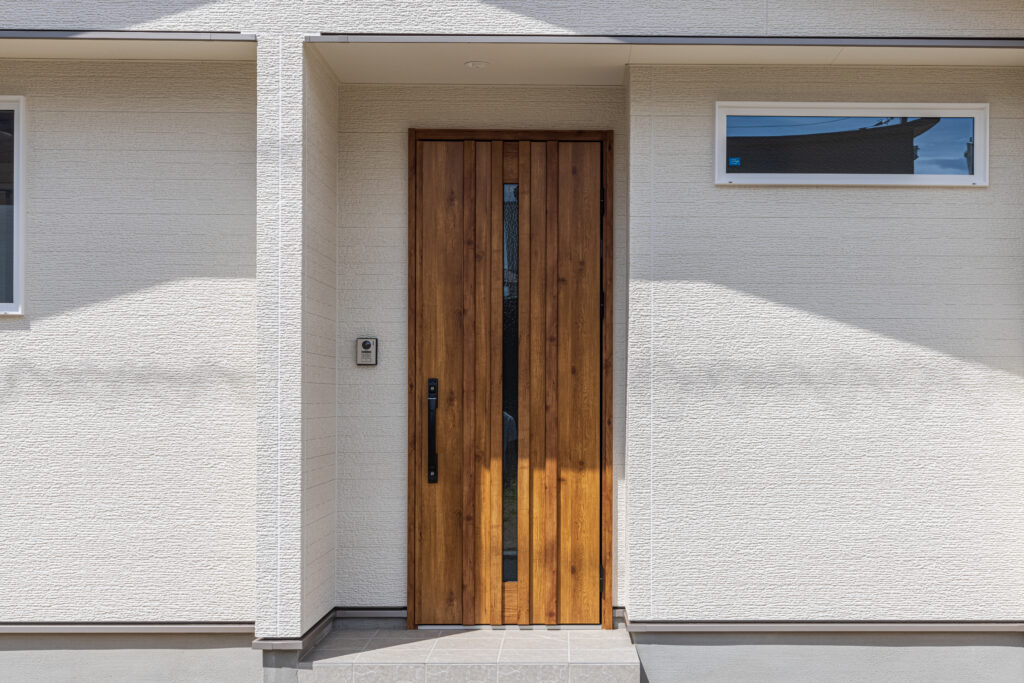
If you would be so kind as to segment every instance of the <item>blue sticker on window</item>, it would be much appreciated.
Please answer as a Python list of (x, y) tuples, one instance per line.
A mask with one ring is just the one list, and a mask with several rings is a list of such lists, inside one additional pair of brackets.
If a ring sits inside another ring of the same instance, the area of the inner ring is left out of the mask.
[(741, 165), (741, 157), (728, 157), (728, 165), (731, 167), (737, 167)]

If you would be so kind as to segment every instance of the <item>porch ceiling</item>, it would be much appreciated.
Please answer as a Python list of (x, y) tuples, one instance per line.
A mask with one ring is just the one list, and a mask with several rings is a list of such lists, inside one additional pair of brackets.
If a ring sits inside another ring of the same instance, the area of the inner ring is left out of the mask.
[[(465, 37), (463, 43), (452, 37), (424, 36), (322, 36), (308, 39), (319, 49), (342, 83), (525, 84), (548, 85), (622, 85), (626, 65), (750, 65), (877, 65), (960, 66), (1024, 66), (1024, 44), (975, 41), (959, 44), (952, 41), (935, 41), (935, 46), (919, 44), (923, 41), (883, 41), (872, 45), (868, 39), (840, 41), (835, 44), (716, 44), (709, 42), (701, 44), (634, 42), (620, 39), (577, 37), (566, 42), (518, 37)], [(486, 63), (482, 68), (470, 68), (467, 63)]]

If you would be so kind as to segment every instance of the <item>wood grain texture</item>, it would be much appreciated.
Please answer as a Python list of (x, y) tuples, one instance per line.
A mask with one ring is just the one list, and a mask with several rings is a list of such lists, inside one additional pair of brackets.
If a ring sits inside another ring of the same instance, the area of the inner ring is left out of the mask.
[[(527, 282), (528, 291), (520, 290), (521, 302), (525, 301), (529, 317), (521, 316), (527, 323), (521, 334), (522, 343), (529, 349), (529, 386), (527, 391), (530, 428), (528, 447), (530, 462), (530, 474), (529, 601), (531, 623), (553, 623), (556, 592), (554, 553), (548, 551), (545, 530), (547, 518), (554, 517), (554, 511), (548, 507), (549, 498), (545, 475), (547, 444), (546, 436), (547, 334), (546, 268), (548, 199), (547, 186), (547, 144), (533, 141), (530, 145), (529, 168), (529, 205), (528, 256), (528, 269), (521, 260), (522, 280)], [(525, 544), (521, 538), (520, 549)]]
[(531, 605), (530, 601), (532, 529), (531, 494), (531, 438), (532, 420), (531, 379), (532, 343), (531, 322), (531, 227), (532, 217), (531, 166), (531, 142), (519, 141), (518, 148), (519, 215), (518, 220), (518, 302), (519, 308), (518, 379), (518, 404), (517, 531), (517, 558), (518, 608), (514, 623), (531, 624)]
[(560, 142), (559, 146), (558, 271), (558, 460), (560, 477), (558, 618), (561, 623), (599, 623), (601, 423), (600, 418), (600, 301), (600, 241), (601, 144), (586, 142)]
[(417, 625), (416, 600), (417, 593), (416, 578), (416, 549), (418, 544), (416, 540), (417, 478), (413, 475), (419, 470), (418, 461), (417, 436), (420, 431), (417, 422), (419, 414), (416, 408), (417, 387), (420, 374), (417, 365), (419, 357), (417, 347), (419, 319), (417, 291), (419, 258), (417, 228), (420, 222), (417, 198), (422, 192), (417, 180), (423, 175), (417, 172), (417, 163), (420, 153), (415, 131), (410, 130), (408, 136), (408, 173), (409, 181), (408, 204), (408, 261), (409, 265), (407, 318), (409, 327), (408, 376), (407, 381), (408, 467), (407, 564), (407, 628), (412, 629)]
[(435, 377), (439, 382), (436, 424), (436, 442), (438, 461), (438, 482), (429, 485), (423, 472), (410, 473), (421, 483), (416, 493), (418, 501), (416, 583), (428, 589), (418, 591), (417, 618), (420, 623), (450, 624), (462, 622), (462, 539), (463, 365), (464, 338), (463, 321), (464, 282), (463, 263), (463, 144), (458, 142), (425, 142), (421, 148), (422, 192), (417, 201), (421, 218), (420, 228), (423, 243), (432, 245), (421, 252), (421, 280), (419, 289), (421, 330), (418, 341), (422, 378)]
[(502, 236), (504, 223), (503, 204), (503, 143), (498, 140), (491, 143), (491, 184), (489, 190), (491, 197), (491, 240), (489, 282), (488, 288), (481, 290), (483, 297), (489, 291), (491, 296), (490, 303), (491, 324), (489, 337), (491, 369), (489, 421), (491, 426), (491, 440), (488, 465), (490, 472), (491, 489), (483, 492), (491, 509), (487, 549), (488, 585), (491, 609), (489, 615), (491, 625), (501, 625), (503, 615), (502, 568), (502, 475), (503, 468), (502, 447), (503, 420), (502, 415), (502, 384), (503, 284), (502, 280), (504, 247)]
[(519, 167), (518, 156), (520, 142), (511, 140), (503, 142), (503, 171), (502, 178), (504, 183), (514, 183), (518, 182), (519, 174)]
[(558, 142), (550, 141), (545, 144), (546, 165), (545, 174), (547, 202), (545, 240), (545, 331), (544, 336), (545, 444), (542, 481), (543, 513), (538, 512), (541, 520), (541, 551), (543, 560), (538, 576), (538, 582), (545, 582), (542, 590), (547, 600), (540, 604), (542, 624), (558, 624), (559, 572), (558, 568), (560, 515), (559, 511), (558, 368), (558, 251), (559, 247), (558, 232)]
[(613, 360), (614, 356), (613, 268), (614, 261), (613, 228), (613, 135), (609, 132), (604, 135), (602, 161), (602, 195), (604, 203), (601, 219), (602, 249), (601, 262), (601, 281), (603, 309), (601, 313), (601, 540), (601, 562), (604, 569), (604, 581), (601, 599), (601, 623), (603, 628), (609, 629), (613, 627), (612, 603), (613, 587), (613, 474)]
[[(472, 457), (476, 486), (472, 492), (475, 502), (474, 526), (473, 530), (475, 559), (473, 624), (490, 623), (495, 604), (494, 593), (500, 586), (500, 576), (495, 580), (490, 555), (493, 551), (494, 507), (489, 497), (494, 486), (491, 462), (492, 432), (490, 396), (492, 371), (491, 351), (492, 315), (489, 292), (492, 262), (491, 256), (493, 231), (492, 216), (494, 165), (492, 161), (494, 147), (488, 142), (475, 143), (475, 164), (476, 168), (474, 205), (476, 238), (474, 256), (474, 279), (472, 284), (475, 313), (474, 345), (475, 351), (474, 362), (476, 385), (479, 389), (474, 402), (473, 413), (475, 432)], [(487, 292), (488, 296), (481, 296), (481, 292)]]
[[(462, 424), (453, 426), (438, 413), (439, 456), (443, 430), (461, 440), (459, 487), (433, 496), (439, 485), (410, 485), (410, 533), (415, 542), (410, 563), (410, 624), (597, 623), (610, 627), (610, 591), (600, 594), (600, 567), (610, 559), (611, 474), (610, 429), (611, 318), (601, 318), (601, 290), (610, 288), (610, 233), (610, 219), (600, 213), (601, 185), (609, 181), (610, 136), (599, 142), (502, 140), (423, 142), (409, 135), (416, 156), (410, 212), (417, 227), (410, 231), (410, 277), (422, 284), (410, 290), (411, 351), (410, 364), (410, 447), (413, 451), (411, 481), (424, 481), (425, 404), (417, 394), (437, 366), (458, 380), (441, 379), (442, 402)], [(502, 582), (502, 381), (504, 226), (503, 182), (519, 182), (519, 369), (512, 381), (519, 383), (517, 499), (518, 581)], [(445, 391), (448, 381), (456, 381), (458, 398)], [(441, 460), (441, 480), (453, 466)]]
[(477, 436), (480, 431), (476, 417), (478, 390), (477, 355), (477, 310), (474, 284), (477, 272), (476, 259), (477, 228), (476, 211), (476, 142), (468, 141), (463, 144), (464, 171), (463, 184), (464, 244), (463, 251), (465, 284), (463, 294), (463, 308), (465, 312), (463, 331), (465, 343), (463, 358), (464, 376), (463, 385), (464, 397), (463, 412), (464, 416), (463, 487), (462, 495), (463, 505), (462, 531), (463, 537), (463, 565), (462, 580), (463, 590), (462, 623), (468, 625), (476, 624), (476, 574), (477, 558), (475, 533), (476, 489), (476, 450)]
[(604, 138), (604, 132), (600, 131), (552, 130), (532, 130), (528, 131), (499, 129), (491, 130), (461, 129), (414, 129), (418, 140), (447, 140), (520, 141), (590, 141), (601, 142)]
[(502, 624), (514, 624), (518, 622), (520, 609), (519, 600), (520, 595), (518, 582), (514, 581), (502, 582), (503, 605)]

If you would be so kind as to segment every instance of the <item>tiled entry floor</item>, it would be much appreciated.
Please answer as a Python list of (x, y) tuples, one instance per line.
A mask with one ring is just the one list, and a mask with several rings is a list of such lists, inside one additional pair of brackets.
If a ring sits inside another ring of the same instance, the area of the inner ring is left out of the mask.
[(623, 629), (609, 630), (411, 630), (336, 630), (327, 635), (303, 661), (299, 680), (303, 683), (475, 683), (479, 682), (612, 683), (638, 683), (640, 679), (639, 659), (627, 631)]

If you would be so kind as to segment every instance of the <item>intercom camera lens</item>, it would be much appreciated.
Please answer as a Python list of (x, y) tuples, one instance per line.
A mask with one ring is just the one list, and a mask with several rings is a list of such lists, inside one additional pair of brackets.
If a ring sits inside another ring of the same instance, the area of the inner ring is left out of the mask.
[(362, 347), (365, 351), (370, 349), (372, 345), (370, 341), (365, 339), (362, 343)]

